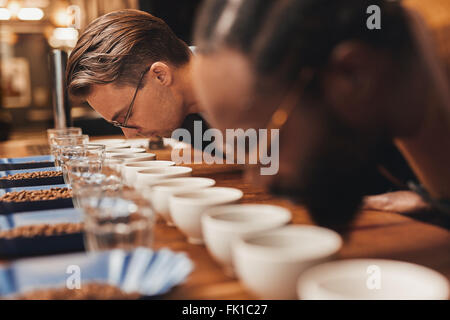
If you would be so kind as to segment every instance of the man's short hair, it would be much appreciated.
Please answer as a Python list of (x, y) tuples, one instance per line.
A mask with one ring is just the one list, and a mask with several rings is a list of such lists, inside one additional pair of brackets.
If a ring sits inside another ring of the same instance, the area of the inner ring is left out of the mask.
[(89, 25), (81, 36), (69, 59), (66, 77), (69, 93), (76, 97), (84, 97), (89, 94), (92, 85), (114, 83), (119, 86), (126, 85), (137, 85), (141, 74), (149, 64), (158, 61), (162, 61), (178, 67), (189, 62), (191, 55), (189, 48), (182, 40), (178, 38), (164, 21), (145, 12), (137, 10), (119, 10), (98, 18)]

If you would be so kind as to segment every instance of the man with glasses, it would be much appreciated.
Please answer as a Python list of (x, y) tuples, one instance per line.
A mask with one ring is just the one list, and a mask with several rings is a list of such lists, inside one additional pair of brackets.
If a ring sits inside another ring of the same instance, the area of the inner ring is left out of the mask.
[(164, 21), (149, 14), (138, 10), (121, 10), (103, 16), (92, 22), (81, 36), (69, 59), (66, 78), (69, 92), (72, 97), (87, 103), (109, 122), (121, 128), (128, 138), (139, 136), (149, 137), (154, 136), (170, 136), (172, 131), (180, 127), (188, 116), (192, 116), (201, 112), (192, 89), (191, 72), (192, 53), (187, 45), (174, 34)]

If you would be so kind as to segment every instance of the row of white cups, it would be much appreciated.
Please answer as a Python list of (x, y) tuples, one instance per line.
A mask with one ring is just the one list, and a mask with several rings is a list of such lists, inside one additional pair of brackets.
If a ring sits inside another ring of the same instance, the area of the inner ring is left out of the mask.
[(243, 196), (243, 191), (233, 188), (217, 188), (213, 179), (192, 177), (192, 168), (179, 166), (170, 161), (158, 161), (155, 154), (147, 153), (145, 148), (134, 148), (124, 140), (104, 140), (95, 142), (107, 145), (107, 157), (124, 160), (123, 173), (126, 185), (133, 187), (145, 197), (150, 199), (157, 214), (164, 218), (168, 225), (176, 227), (187, 237), (189, 243), (196, 245), (205, 245), (212, 257), (223, 266), (227, 275), (237, 277), (249, 290), (261, 298), (272, 299), (449, 299), (449, 287), (447, 279), (439, 273), (424, 267), (406, 262), (364, 259), (332, 261), (337, 255), (343, 243), (341, 236), (332, 230), (308, 225), (288, 225), (293, 217), (289, 210), (277, 206), (252, 204), (240, 205), (236, 204)]

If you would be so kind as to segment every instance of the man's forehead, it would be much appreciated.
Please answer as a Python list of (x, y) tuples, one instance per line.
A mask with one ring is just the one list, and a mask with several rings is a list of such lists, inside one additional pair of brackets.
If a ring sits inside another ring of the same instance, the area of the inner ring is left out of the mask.
[(127, 103), (129, 103), (130, 97), (130, 91), (132, 91), (132, 87), (118, 87), (112, 84), (107, 84), (105, 85), (93, 85), (89, 94), (86, 98), (86, 102), (94, 109), (103, 117), (108, 120), (112, 119), (124, 109), (127, 107)]

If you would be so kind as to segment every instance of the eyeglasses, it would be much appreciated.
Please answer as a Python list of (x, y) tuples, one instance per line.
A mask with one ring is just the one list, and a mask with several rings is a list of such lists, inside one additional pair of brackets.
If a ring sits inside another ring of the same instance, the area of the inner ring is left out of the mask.
[(137, 129), (137, 127), (128, 125), (128, 121), (131, 116), (133, 108), (137, 95), (138, 91), (142, 84), (142, 82), (145, 76), (148, 72), (149, 72), (150, 68), (149, 66), (142, 74), (140, 78), (135, 92), (127, 112), (123, 123), (121, 123), (117, 121), (109, 121), (109, 123), (110, 123), (116, 127), (120, 128)]

